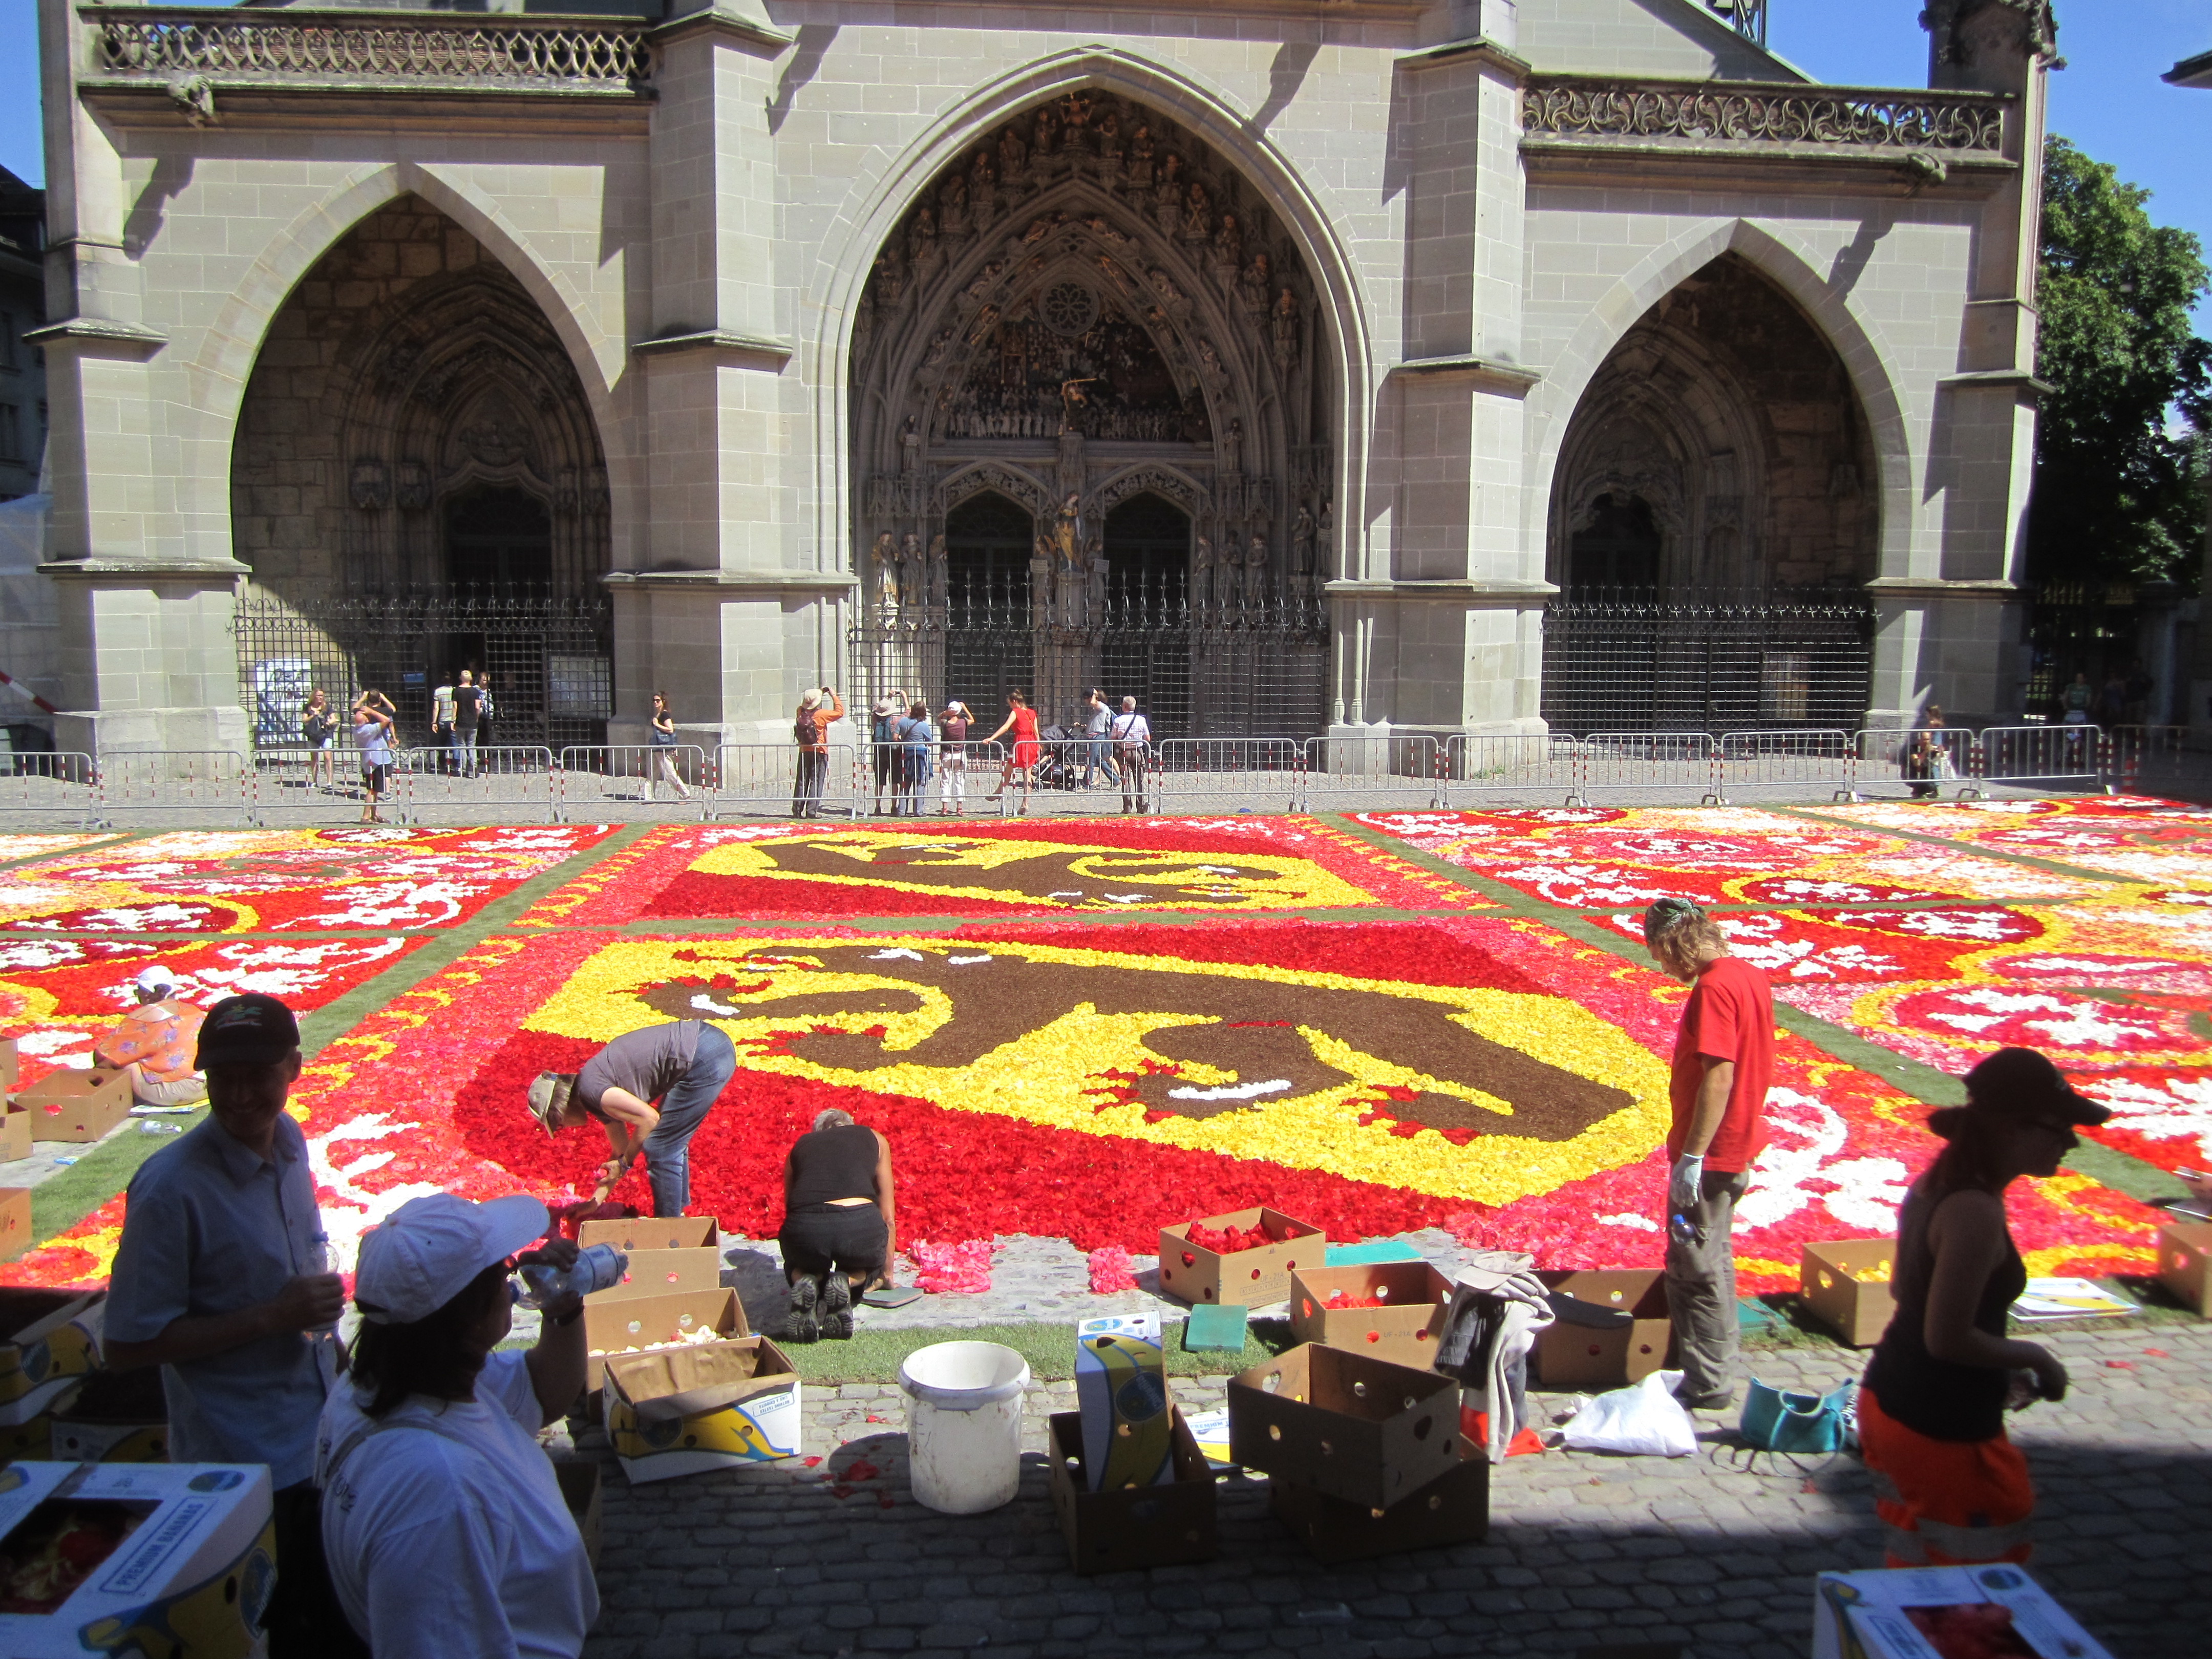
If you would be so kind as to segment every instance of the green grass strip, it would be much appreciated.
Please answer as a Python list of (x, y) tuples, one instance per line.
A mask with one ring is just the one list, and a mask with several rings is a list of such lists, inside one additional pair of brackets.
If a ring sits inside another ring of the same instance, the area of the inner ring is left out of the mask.
[(1863, 833), (1881, 835), (1944, 848), (1953, 852), (1988, 858), (2061, 876), (2107, 884), (2127, 884), (2139, 880), (2136, 878), (2080, 867), (2031, 854), (1985, 846), (1932, 833), (1868, 823), (1822, 812), (1820, 809), (1769, 805), (1759, 809), (1816, 823), (1832, 830), (1840, 826)]

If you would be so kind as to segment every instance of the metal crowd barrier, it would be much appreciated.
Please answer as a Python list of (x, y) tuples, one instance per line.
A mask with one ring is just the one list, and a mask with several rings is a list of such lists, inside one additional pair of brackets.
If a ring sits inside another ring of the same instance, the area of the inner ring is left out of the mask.
[(860, 766), (853, 744), (833, 744), (819, 757), (788, 743), (722, 745), (717, 749), (712, 773), (712, 789), (703, 809), (708, 818), (732, 816), (852, 817), (857, 814)]
[(1767, 790), (1797, 789), (1827, 793), (1832, 801), (1851, 799), (1857, 748), (1852, 734), (1840, 729), (1811, 728), (1729, 732), (1719, 738), (1713, 794), (1723, 805), (1728, 802), (1731, 787)]
[(1448, 738), (1437, 804), (1441, 808), (1495, 792), (1519, 795), (1579, 795), (1583, 758), (1582, 745), (1571, 738), (1549, 734), (1458, 734)]
[(112, 811), (188, 811), (222, 815), (243, 824), (250, 820), (253, 797), (253, 767), (246, 756), (229, 750), (161, 751), (110, 752), (99, 757), (94, 771), (97, 818), (101, 827), (113, 827), (108, 816)]
[(1303, 809), (1308, 777), (1309, 740), (1264, 737), (1234, 738), (1167, 738), (1141, 752), (1148, 789), (1140, 805), (1157, 813), (1186, 810), (1294, 812)]
[[(316, 750), (299, 746), (258, 748), (252, 757), (251, 816), (255, 824), (268, 823), (272, 817), (300, 816), (339, 823), (358, 816), (363, 801), (359, 752), (351, 747)], [(395, 766), (392, 787), (380, 805), (395, 806), (402, 787)]]
[(1601, 732), (1590, 733), (1580, 744), (1580, 777), (1571, 805), (1587, 805), (1596, 792), (1629, 792), (1645, 796), (1662, 791), (1694, 792), (1702, 804), (1718, 804), (1718, 754), (1711, 733)]
[(10, 753), (6, 769), (0, 771), (0, 811), (74, 819), (79, 828), (94, 828), (99, 813), (95, 766), (90, 756), (78, 751), (28, 751)]
[(1015, 799), (1012, 791), (995, 803), (989, 797), (1000, 788), (1008, 751), (1002, 743), (972, 741), (950, 745), (940, 739), (932, 746), (931, 775), (924, 781), (921, 791), (922, 814), (963, 817), (1007, 814)]
[(1966, 728), (1863, 728), (1855, 736), (1849, 797), (1853, 800), (1936, 799), (1949, 787), (1962, 799), (1977, 793), (1973, 776), (1979, 758), (1975, 734)]
[(1974, 777), (1969, 781), (1972, 794), (1980, 794), (1982, 783), (2040, 784), (2062, 782), (2083, 783), (2111, 791), (2111, 784), (2106, 780), (2104, 734), (2097, 725), (2055, 725), (1985, 728), (1979, 735)]
[(2134, 793), (2144, 789), (2146, 776), (2154, 781), (2150, 793), (2163, 793), (2154, 785), (2179, 768), (2189, 727), (2169, 726), (2121, 726), (2107, 729), (2105, 773), (2109, 784), (2122, 793)]
[(1422, 810), (1441, 806), (1445, 785), (1446, 750), (1435, 736), (1410, 734), (1380, 737), (1308, 739), (1304, 803), (1350, 800), (1373, 809)]
[[(946, 767), (947, 745), (933, 733), (922, 742), (861, 744), (854, 762), (853, 817), (919, 817), (933, 815), (957, 799), (963, 816), (1005, 815), (1020, 794), (1018, 781), (997, 802), (989, 798), (999, 787), (1007, 750), (1000, 744), (970, 742), (956, 745), (958, 764)], [(1033, 769), (1033, 778), (1045, 773), (1056, 744), (1046, 744), (1046, 759)]]
[(403, 817), (410, 822), (434, 813), (442, 821), (462, 822), (489, 807), (523, 811), (550, 823), (558, 821), (558, 771), (553, 750), (539, 744), (478, 748), (473, 773), (456, 770), (449, 747), (415, 747), (401, 752), (393, 773), (394, 793)]
[(611, 744), (565, 746), (560, 752), (555, 812), (559, 821), (641, 816), (708, 818), (713, 793), (713, 777), (707, 752), (701, 745)]

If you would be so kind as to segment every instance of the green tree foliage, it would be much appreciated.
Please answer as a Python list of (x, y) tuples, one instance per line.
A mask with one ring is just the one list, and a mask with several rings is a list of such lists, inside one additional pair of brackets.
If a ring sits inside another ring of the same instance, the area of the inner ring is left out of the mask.
[(2212, 281), (2195, 234), (2154, 223), (2144, 208), (2151, 192), (2120, 181), (2113, 167), (2094, 161), (2062, 137), (2046, 140), (2039, 295), (2040, 331), (2036, 374), (2055, 389), (2043, 399), (2027, 532), (2027, 574), (2036, 581), (2173, 580), (2194, 586), (2204, 526), (2204, 487), (2194, 459), (2196, 433), (2171, 429), (2175, 410), (2198, 433), (2212, 431), (2212, 343), (2193, 336), (2190, 310)]

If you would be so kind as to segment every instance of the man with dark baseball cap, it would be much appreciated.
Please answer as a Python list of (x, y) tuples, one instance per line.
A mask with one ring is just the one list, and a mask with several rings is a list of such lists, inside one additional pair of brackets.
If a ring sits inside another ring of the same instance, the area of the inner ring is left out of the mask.
[(343, 1305), (340, 1277), (331, 1270), (304, 1136), (284, 1107), (301, 1066), (298, 1026), (290, 1010), (276, 998), (251, 993), (216, 1002), (198, 1030), (195, 1066), (206, 1077), (210, 1117), (146, 1160), (132, 1178), (106, 1304), (104, 1356), (115, 1369), (161, 1364), (175, 1462), (268, 1464), (275, 1491), (278, 1581), (267, 1613), (270, 1655), (346, 1653), (349, 1637), (323, 1565), (313, 1470), (314, 1433), (336, 1371), (335, 1325)]

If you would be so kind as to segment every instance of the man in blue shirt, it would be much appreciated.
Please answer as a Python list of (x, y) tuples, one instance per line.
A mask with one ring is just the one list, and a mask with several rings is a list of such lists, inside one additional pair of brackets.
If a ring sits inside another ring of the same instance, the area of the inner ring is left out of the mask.
[(247, 994), (216, 1003), (198, 1031), (195, 1066), (206, 1076), (210, 1119), (149, 1158), (132, 1178), (106, 1309), (104, 1358), (114, 1369), (161, 1365), (173, 1462), (267, 1463), (275, 1492), (278, 1578), (267, 1616), (272, 1659), (291, 1653), (331, 1653), (335, 1603), (322, 1561), (313, 1467), (317, 1425), (336, 1370), (334, 1329), (343, 1304), (341, 1280), (330, 1268), (303, 1134), (284, 1108), (301, 1066), (297, 1025), (289, 1008), (270, 996)]

